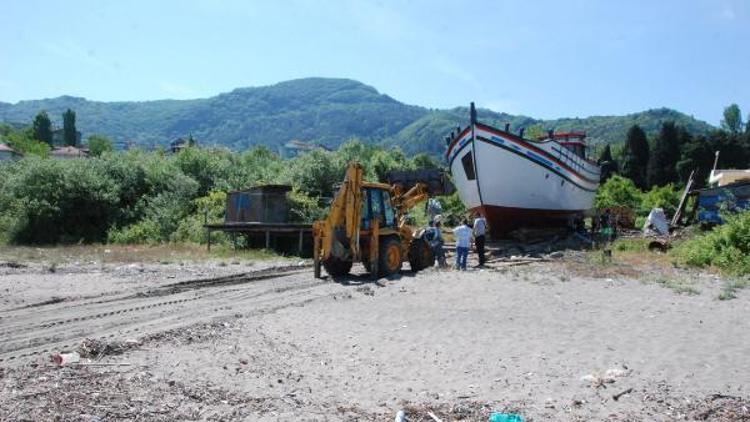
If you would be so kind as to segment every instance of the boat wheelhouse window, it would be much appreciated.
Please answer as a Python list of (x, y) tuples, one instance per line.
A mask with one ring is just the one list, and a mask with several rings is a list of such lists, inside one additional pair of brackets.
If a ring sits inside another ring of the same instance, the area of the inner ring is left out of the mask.
[(475, 180), (476, 178), (472, 154), (471, 152), (467, 152), (461, 159), (464, 171), (468, 180)]
[(577, 143), (564, 143), (563, 146), (568, 150), (572, 152), (577, 156), (582, 158), (585, 157), (585, 150), (584, 145)]

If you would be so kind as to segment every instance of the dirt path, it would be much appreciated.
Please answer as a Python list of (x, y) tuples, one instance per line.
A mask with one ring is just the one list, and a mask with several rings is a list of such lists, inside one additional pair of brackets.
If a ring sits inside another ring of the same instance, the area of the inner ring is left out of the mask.
[(133, 292), (105, 295), (97, 298), (56, 302), (42, 305), (33, 305), (14, 310), (0, 311), (0, 363), (17, 359), (32, 358), (62, 350), (73, 350), (84, 338), (105, 339), (128, 337), (135, 338), (229, 315), (242, 315), (244, 310), (255, 310), (309, 300), (328, 293), (313, 291), (323, 282), (299, 278), (289, 281), (288, 276), (309, 272), (309, 268), (303, 266), (271, 267), (270, 268), (211, 279), (188, 280)]

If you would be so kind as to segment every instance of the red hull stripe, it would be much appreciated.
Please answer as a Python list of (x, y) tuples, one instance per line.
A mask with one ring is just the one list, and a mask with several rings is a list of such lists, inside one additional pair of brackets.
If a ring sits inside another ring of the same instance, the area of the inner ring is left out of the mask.
[(452, 149), (461, 138), (469, 132), (472, 126), (468, 126), (463, 130), (452, 140), (447, 149), (447, 151), (445, 155), (448, 157)]

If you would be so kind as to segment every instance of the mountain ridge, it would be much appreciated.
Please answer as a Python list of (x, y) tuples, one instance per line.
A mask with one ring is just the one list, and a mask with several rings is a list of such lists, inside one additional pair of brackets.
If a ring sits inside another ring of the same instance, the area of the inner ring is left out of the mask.
[[(105, 135), (116, 141), (132, 141), (141, 146), (166, 145), (175, 138), (191, 134), (204, 145), (220, 145), (239, 150), (262, 144), (276, 150), (292, 139), (315, 142), (333, 149), (353, 136), (368, 142), (401, 147), (408, 154), (423, 152), (438, 156), (444, 149), (443, 138), (458, 125), (467, 125), (469, 115), (468, 108), (434, 109), (403, 103), (359, 81), (340, 78), (301, 78), (266, 86), (237, 88), (211, 97), (185, 100), (168, 99), (144, 101), (94, 101), (67, 95), (52, 98), (20, 101), (13, 103), (0, 102), (0, 121), (10, 123), (29, 123), (40, 110), (46, 110), (55, 124), (61, 126), (61, 113), (69, 107), (77, 112), (77, 127), (87, 136), (95, 133)], [(672, 109), (660, 108), (622, 115), (591, 116), (582, 118), (539, 119), (478, 108), (479, 120), (499, 127), (509, 122), (514, 129), (536, 125), (557, 130), (585, 130), (596, 142), (611, 143), (623, 141), (627, 130), (632, 124), (640, 124), (649, 135), (654, 135), (663, 121), (674, 120), (694, 133), (707, 133), (715, 128), (709, 124)]]

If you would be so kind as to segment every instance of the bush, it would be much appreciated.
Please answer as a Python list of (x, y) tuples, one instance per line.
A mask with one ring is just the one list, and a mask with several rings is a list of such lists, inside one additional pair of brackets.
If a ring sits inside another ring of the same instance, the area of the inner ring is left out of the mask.
[(105, 153), (115, 151), (112, 143), (107, 137), (100, 135), (91, 135), (87, 140), (87, 145), (89, 149), (89, 154), (94, 157), (98, 157)]
[(9, 176), (3, 185), (4, 196), (9, 196), (17, 214), (10, 237), (15, 241), (23, 243), (41, 243), (91, 241), (103, 241), (107, 229), (119, 213), (119, 186), (106, 172), (102, 163), (96, 160), (75, 159), (62, 161), (56, 160), (47, 160), (31, 157), (22, 160), (13, 166), (14, 171)]
[(595, 198), (595, 208), (600, 209), (618, 206), (626, 206), (636, 211), (640, 208), (642, 193), (635, 185), (632, 180), (623, 177), (618, 175), (612, 175), (605, 183), (600, 186)]
[(674, 188), (673, 184), (669, 184), (661, 187), (655, 186), (649, 191), (643, 194), (641, 205), (639, 210), (641, 215), (648, 215), (648, 214), (652, 208), (663, 208), (666, 215), (669, 217), (673, 216), (679, 204), (680, 196), (680, 192)]
[[(223, 222), (225, 210), (227, 194), (222, 191), (212, 191), (206, 196), (197, 199), (193, 201), (193, 212), (189, 215), (180, 221), (174, 234), (171, 239), (178, 242), (189, 242), (202, 244), (207, 242), (207, 233), (203, 226), (206, 222), (210, 223)], [(223, 237), (218, 234), (215, 238), (219, 241), (223, 240)]]
[(439, 197), (437, 198), (441, 205), (443, 210), (443, 226), (449, 227), (456, 226), (460, 223), (462, 219), (466, 217), (467, 211), (463, 203), (460, 199), (457, 192), (452, 193), (454, 194)]
[(732, 274), (739, 275), (750, 274), (750, 212), (746, 211), (738, 214), (725, 216), (725, 224), (716, 227), (710, 232), (695, 237), (684, 242), (675, 249), (675, 253), (679, 260), (688, 265), (700, 267), (714, 266)]
[(151, 220), (144, 220), (137, 223), (119, 230), (114, 228), (110, 230), (107, 237), (108, 243), (120, 244), (157, 244), (161, 238), (161, 231), (159, 225), (155, 222)]
[(328, 211), (320, 205), (320, 200), (297, 190), (294, 190), (288, 194), (288, 199), (290, 203), (290, 221), (297, 222), (303, 222), (308, 223), (325, 218)]

